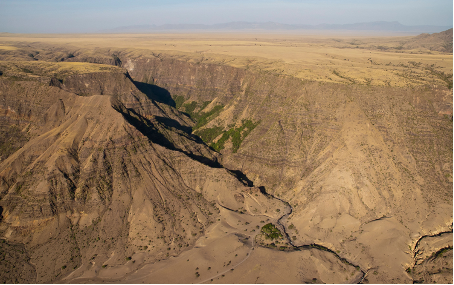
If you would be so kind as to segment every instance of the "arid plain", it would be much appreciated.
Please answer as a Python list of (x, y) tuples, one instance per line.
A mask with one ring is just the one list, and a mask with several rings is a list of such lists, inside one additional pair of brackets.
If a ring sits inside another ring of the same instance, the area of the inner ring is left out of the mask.
[(25, 35), (0, 33), (0, 102), (2, 130), (0, 173), (0, 236), (3, 246), (1, 282), (116, 283), (452, 283), (452, 81), (452, 29), (439, 34), (412, 36), (367, 34), (251, 33)]
[(434, 77), (424, 68), (434, 65), (436, 70), (448, 73), (452, 71), (452, 55), (443, 52), (445, 41), (438, 39), (422, 39), (422, 44), (412, 36), (378, 36), (373, 31), (369, 37), (364, 31), (355, 36), (354, 32), (346, 33), (335, 33), (323, 32), (327, 35), (296, 34), (286, 32), (282, 34), (250, 33), (155, 34), (130, 34), (44, 35), (14, 35), (2, 34), (2, 49), (10, 49), (9, 43), (42, 43), (71, 49), (83, 48), (94, 54), (100, 49), (123, 49), (135, 54), (155, 55), (162, 53), (179, 59), (202, 63), (211, 63), (224, 64), (236, 67), (288, 75), (303, 79), (333, 82), (402, 86), (428, 82)]

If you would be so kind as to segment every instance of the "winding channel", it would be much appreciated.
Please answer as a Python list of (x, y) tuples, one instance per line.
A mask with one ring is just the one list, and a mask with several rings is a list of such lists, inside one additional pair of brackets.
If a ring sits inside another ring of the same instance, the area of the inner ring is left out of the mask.
[[(343, 263), (356, 268), (360, 273), (361, 271), (361, 276), (356, 283), (361, 284), (366, 276), (369, 270), (365, 271), (361, 269), (360, 265), (356, 265), (349, 261), (345, 258), (340, 256), (334, 251), (324, 246), (315, 243), (299, 246), (294, 245), (286, 230), (285, 226), (281, 222), (284, 218), (288, 218), (292, 214), (293, 210), (292, 206), (289, 203), (266, 192), (264, 187), (262, 186), (258, 188), (260, 189), (261, 193), (271, 198), (279, 200), (287, 206), (288, 211), (279, 218), (276, 223), (284, 235), (294, 251), (300, 251), (314, 249), (328, 252), (334, 255), (337, 259)], [(249, 258), (254, 248), (255, 239), (258, 233), (252, 237), (252, 246), (245, 258), (234, 266), (212, 277), (202, 281), (196, 284), (205, 283), (226, 273), (237, 267)], [(243, 214), (243, 213), (237, 211), (226, 207), (219, 203), (217, 204), (227, 210)], [(249, 185), (251, 188), (251, 184), (249, 180)]]
[(289, 211), (278, 219), (277, 222), (278, 226), (283, 229), (282, 230), (287, 240), (294, 250), (299, 251), (313, 249), (315, 249), (328, 252), (332, 254), (339, 260), (343, 263), (354, 267), (361, 272), (361, 276), (359, 280), (358, 284), (362, 283), (367, 273), (358, 265), (356, 265), (349, 261), (345, 258), (340, 256), (334, 251), (324, 246), (314, 243), (298, 246), (294, 245), (286, 230), (285, 226), (281, 222), (284, 218), (288, 218), (292, 214), (293, 210), (292, 206), (287, 202), (270, 194), (266, 194), (284, 203), (288, 207)]

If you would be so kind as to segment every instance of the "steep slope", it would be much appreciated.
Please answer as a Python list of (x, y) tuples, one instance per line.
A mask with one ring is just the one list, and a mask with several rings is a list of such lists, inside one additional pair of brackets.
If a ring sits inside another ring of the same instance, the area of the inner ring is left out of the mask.
[(422, 48), (431, 50), (432, 51), (437, 51), (451, 53), (453, 52), (453, 30), (452, 28), (445, 31), (439, 33), (427, 34), (426, 33), (418, 35), (407, 42), (403, 46), (404, 48), (413, 49), (418, 49), (416, 48), (422, 49)]
[[(159, 116), (172, 120), (142, 94), (129, 81), (129, 86), (122, 87), (115, 74), (100, 75), (104, 84), (129, 89), (129, 92), (83, 97), (30, 81), (26, 82), (28, 92), (32, 94), (46, 93), (49, 100), (56, 102), (41, 116), (42, 120), (35, 124), (34, 137), (18, 151), (11, 155), (0, 165), (2, 218), (1, 229), (2, 235), (9, 243), (25, 243), (25, 251), (36, 270), (36, 282), (49, 282), (66, 274), (81, 266), (99, 268), (109, 258), (109, 265), (124, 264), (125, 259), (139, 251), (146, 255), (146, 260), (155, 260), (175, 254), (188, 247), (200, 236), (205, 226), (212, 222), (218, 210), (194, 190), (186, 186), (179, 173), (180, 169), (190, 166), (191, 156), (216, 164), (216, 159), (206, 147), (195, 142), (193, 137), (177, 129), (165, 126), (156, 120)], [(6, 95), (19, 88), (23, 82), (17, 82), (2, 78), (3, 94), (11, 100), (9, 107), (12, 111), (22, 99)], [(95, 86), (98, 76), (88, 75), (65, 79), (73, 83), (62, 86), (69, 91), (78, 79)], [(224, 170), (219, 176), (232, 177)], [(39, 107), (30, 100), (31, 109)], [(123, 75), (125, 86), (129, 80)], [(28, 110), (32, 114), (41, 111)], [(88, 88), (83, 93), (88, 94)]]

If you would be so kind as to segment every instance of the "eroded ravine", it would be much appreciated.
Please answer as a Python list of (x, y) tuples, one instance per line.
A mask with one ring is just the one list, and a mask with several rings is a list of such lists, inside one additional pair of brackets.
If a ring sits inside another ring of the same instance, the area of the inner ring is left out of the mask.
[[(284, 201), (276, 196), (271, 195), (267, 194), (264, 187), (260, 187), (263, 191), (261, 192), (265, 194), (286, 204), (288, 210), (275, 222), (285, 236), (285, 238), (291, 246), (293, 250), (315, 249), (331, 253), (341, 262), (352, 266), (360, 270), (361, 276), (359, 282), (362, 282), (366, 275), (369, 270), (363, 269), (351, 262), (346, 259), (348, 258), (341, 257), (338, 253), (333, 250), (319, 244), (315, 243), (305, 244), (298, 246), (295, 245), (287, 231), (283, 222), (287, 218), (293, 213), (293, 209), (291, 205), (286, 201)], [(174, 90), (175, 84), (174, 80), (178, 81), (186, 80), (186, 77), (181, 77), (181, 78), (170, 76), (163, 76), (158, 73), (153, 75), (153, 82), (162, 86), (169, 90), (169, 94), (182, 94), (181, 91)], [(145, 64), (139, 60), (135, 61), (135, 70), (129, 70), (134, 77), (139, 80), (143, 80), (146, 76), (150, 76), (150, 71), (153, 64), (160, 65), (155, 63), (149, 63)], [(285, 129), (281, 120), (277, 120), (277, 126), (279, 126), (279, 130), (284, 132), (284, 134), (280, 136), (285, 140), (284, 146), (285, 150), (281, 156), (280, 159), (287, 161), (288, 151), (288, 146), (289, 142), (287, 137), (285, 134)], [(220, 100), (225, 103), (229, 102), (230, 98), (225, 97), (226, 92), (223, 96), (223, 92), (218, 90), (219, 91), (208, 92), (215, 94), (216, 100)], [(213, 98), (204, 97), (206, 93), (201, 92), (204, 94), (199, 94), (200, 98), (191, 93), (192, 94), (190, 98), (184, 98), (189, 101), (194, 100), (196, 101), (213, 100)], [(227, 165), (232, 168), (235, 167), (235, 168), (240, 166), (231, 161), (234, 161), (233, 156), (226, 160), (230, 160)], [(251, 177), (257, 177), (257, 176), (253, 169), (246, 167), (245, 172), (253, 174)], [(270, 171), (273, 173), (280, 173), (278, 178), (275, 179), (282, 182), (282, 171), (278, 171), (278, 169), (274, 169), (277, 171)], [(367, 222), (362, 221), (362, 223), (360, 226), (373, 221), (379, 221), (386, 216), (381, 217), (383, 218), (375, 219), (371, 219)], [(189, 87), (195, 87), (195, 85), (189, 82), (185, 82), (184, 86)], [(247, 178), (247, 186), (252, 187), (253, 183)], [(275, 81), (275, 79), (271, 80), (270, 78), (263, 78), (266, 82), (271, 81), (269, 82)], [(238, 88), (241, 89), (241, 83), (235, 81), (231, 81), (238, 85)], [(260, 181), (260, 184), (270, 187), (270, 183), (266, 184), (261, 184), (267, 181)], [(375, 265), (370, 264), (363, 266), (374, 267)], [(317, 240), (325, 240), (326, 237), (321, 237)], [(243, 161), (241, 168), (242, 172), (243, 170), (244, 162)], [(265, 159), (265, 160), (261, 163), (263, 167), (264, 161), (270, 162)], [(245, 156), (244, 151), (240, 156)], [(304, 89), (309, 88), (308, 86), (304, 86)], [(282, 160), (271, 160), (274, 162)], [(244, 80), (248, 80), (246, 75)], [(176, 86), (181, 86), (180, 82)], [(372, 125), (374, 125), (373, 120), (371, 120)], [(320, 86), (317, 86), (317, 92)], [(258, 112), (262, 114), (267, 112)], [(243, 105), (247, 104), (243, 101)], [(364, 119), (371, 119), (370, 118), (361, 118)], [(276, 139), (276, 143), (280, 140)], [(313, 166), (312, 168), (307, 168), (314, 170)], [(328, 242), (326, 243), (330, 244), (333, 242)], [(366, 127), (369, 128), (369, 123)], [(243, 173), (242, 175), (244, 178), (245, 176)], [(327, 105), (327, 110), (329, 107)], [(248, 155), (252, 157), (253, 157), (249, 154)], [(279, 191), (282, 192), (282, 189)], [(154, 81), (156, 78), (156, 82)], [(366, 259), (369, 257), (365, 257)]]
[(414, 257), (415, 259), (417, 254), (418, 254), (417, 250), (419, 245), (422, 240), (426, 238), (437, 237), (441, 236), (445, 234), (453, 233), (452, 224), (451, 225), (451, 230), (449, 231), (444, 231), (431, 235), (425, 235), (420, 237), (417, 241), (415, 245), (413, 250), (414, 252)]
[[(424, 162), (424, 155), (420, 145), (402, 144), (407, 138), (405, 133), (397, 134), (388, 124), (392, 120), (399, 128), (419, 130), (420, 126), (401, 122), (400, 118), (415, 117), (430, 123), (437, 116), (427, 117), (419, 110), (430, 108), (421, 102), (412, 114), (400, 113), (406, 106), (400, 98), (410, 96), (400, 89), (399, 96), (383, 96), (383, 94), (395, 94), (388, 91), (357, 89), (344, 90), (338, 86), (325, 86), (297, 83), (289, 79), (267, 77), (263, 75), (244, 74), (241, 81), (236, 81), (231, 74), (219, 74), (227, 70), (212, 71), (210, 65), (202, 65), (213, 74), (218, 74), (224, 81), (212, 79), (213, 82), (230, 82), (240, 90), (244, 89), (245, 96), (238, 95), (238, 102), (231, 99), (217, 84), (211, 92), (206, 92), (210, 85), (206, 83), (197, 95), (188, 91), (189, 97), (175, 87), (197, 88), (196, 80), (190, 83), (189, 77), (164, 75), (150, 69), (157, 67), (166, 68), (162, 63), (144, 63), (138, 60), (131, 74), (140, 80), (146, 77), (153, 77), (153, 83), (168, 89), (170, 94), (178, 95), (188, 102), (219, 100), (224, 104), (242, 114), (249, 111), (249, 118), (262, 122), (238, 152), (223, 151), (223, 164), (231, 168), (241, 169), (260, 185), (264, 185), (277, 196), (268, 195), (286, 204), (288, 208), (276, 222), (276, 226), (280, 229), (293, 250), (314, 249), (332, 253), (337, 260), (360, 269), (362, 282), (371, 268), (380, 268), (388, 272), (375, 272), (371, 282), (408, 282), (410, 277), (404, 272), (404, 267), (410, 259), (402, 242), (396, 239), (406, 239), (408, 234), (409, 220), (415, 217), (414, 211), (421, 213), (425, 212), (423, 199), (403, 199), (400, 207), (384, 208), (380, 211), (371, 211), (373, 207), (395, 204), (400, 192), (410, 197), (416, 193), (413, 188), (421, 186), (411, 184), (406, 175), (408, 168), (396, 169), (396, 165), (406, 165), (406, 160), (399, 161), (394, 154)], [(321, 203), (331, 202), (334, 211), (320, 214), (322, 220), (328, 221), (339, 212), (354, 221), (356, 226), (345, 232), (344, 236), (328, 235), (317, 223), (313, 223), (314, 232), (305, 232), (302, 224), (308, 224), (315, 216), (301, 214), (310, 210), (318, 212), (321, 205), (314, 201), (318, 196)], [(341, 253), (347, 257), (341, 257), (338, 252), (326, 247), (326, 245), (338, 248), (336, 241), (354, 235), (366, 241), (369, 233), (363, 234), (362, 227), (373, 222), (368, 228), (378, 234), (382, 225), (400, 231), (399, 236), (385, 234), (378, 242), (372, 241), (362, 244), (355, 242), (344, 244), (347, 252)], [(281, 86), (291, 86), (298, 90), (305, 90), (306, 95), (296, 92), (291, 98), (295, 104), (295, 109), (288, 108), (283, 116), (270, 119), (269, 114), (274, 114), (277, 100), (268, 101), (270, 94), (285, 101), (294, 90), (282, 90), (278, 82), (286, 80)], [(374, 250), (380, 242), (386, 244), (385, 240), (394, 240), (395, 245), (400, 247), (399, 257), (394, 263), (392, 275), (386, 268), (389, 259), (395, 251), (381, 252)], [(369, 206), (361, 209), (361, 200), (351, 204), (343, 203), (339, 198), (350, 202), (363, 194), (368, 188), (393, 189), (395, 181), (401, 185), (396, 191), (385, 191), (382, 196), (371, 191), (368, 195), (376, 196), (367, 202)], [(423, 174), (425, 185), (421, 195), (437, 191), (431, 188), (436, 184), (430, 182), (433, 176), (411, 168), (410, 177), (418, 177)], [(348, 148), (355, 149), (367, 145), (362, 150), (369, 158), (357, 159), (336, 143), (342, 143), (341, 135), (350, 138), (346, 140)], [(292, 230), (286, 228), (284, 220), (293, 215), (295, 226), (301, 233), (308, 233), (298, 241), (291, 240)], [(298, 183), (291, 185), (292, 175), (296, 175), (292, 181), (300, 181), (301, 177), (309, 177), (305, 183), (314, 185), (312, 190), (302, 187)], [(325, 155), (322, 159), (301, 165), (292, 161), (306, 160), (321, 153)], [(290, 137), (297, 124), (304, 126), (300, 137)], [(291, 189), (298, 189), (291, 204), (277, 197), (290, 197)], [(203, 80), (202, 67), (188, 65), (188, 70), (199, 70), (197, 80)], [(236, 123), (226, 111), (218, 116), (232, 124)], [(382, 178), (387, 187), (378, 184), (372, 185), (374, 175)], [(219, 120), (215, 119), (205, 130), (215, 130)], [(293, 150), (299, 150), (289, 157), (289, 144), (293, 144)], [(286, 166), (290, 170), (286, 173), (288, 181), (283, 180), (283, 171)], [(318, 151), (308, 151), (310, 145), (319, 147)], [(393, 174), (390, 169), (403, 172), (401, 176)], [(382, 174), (383, 169), (389, 169), (388, 177)], [(338, 179), (331, 180), (332, 174), (338, 175)], [(351, 176), (355, 177), (350, 186), (348, 182)], [(310, 243), (315, 234), (317, 243)], [(306, 157), (301, 155), (301, 150), (307, 151)], [(303, 207), (299, 210), (302, 203), (313, 208)], [(382, 110), (389, 110), (383, 118)], [(321, 97), (324, 92), (332, 96)], [(336, 187), (348, 190), (339, 192)], [(256, 83), (255, 78), (260, 78), (260, 84)], [(269, 83), (269, 90), (263, 88)], [(317, 131), (311, 128), (317, 124)], [(331, 196), (331, 192), (336, 191), (336, 195)], [(355, 208), (348, 212), (347, 207)], [(356, 252), (359, 245), (363, 248)], [(354, 263), (360, 263), (363, 269)], [(324, 134), (323, 128), (329, 129)], [(410, 229), (415, 232), (421, 229)], [(302, 167), (304, 171), (299, 177)], [(288, 133), (290, 127), (293, 131)], [(446, 145), (453, 144), (448, 141)]]
[(453, 248), (452, 237), (452, 224), (450, 231), (443, 231), (435, 234), (425, 235), (419, 238), (415, 244), (413, 251), (413, 264), (405, 270), (412, 278), (414, 283), (442, 283), (447, 282), (452, 275), (452, 263), (450, 267), (448, 263), (452, 262), (452, 252)]

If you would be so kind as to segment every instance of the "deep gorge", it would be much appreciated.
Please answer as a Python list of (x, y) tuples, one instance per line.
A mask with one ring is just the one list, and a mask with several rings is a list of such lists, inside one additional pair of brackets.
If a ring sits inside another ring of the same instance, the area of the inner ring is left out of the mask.
[[(154, 56), (139, 55), (117, 50), (88, 57), (82, 52), (63, 59), (64, 63), (83, 62), (95, 64), (105, 68), (95, 72), (47, 75), (36, 65), (23, 64), (24, 74), (3, 65), (0, 80), (2, 118), (3, 131), (15, 126), (20, 132), (9, 132), (20, 139), (12, 152), (3, 152), (0, 166), (2, 221), (1, 233), (9, 248), (24, 244), (24, 269), (36, 264), (35, 272), (19, 282), (47, 282), (61, 280), (75, 270), (90, 272), (127, 265), (131, 259), (140, 261), (127, 270), (136, 270), (148, 263), (158, 263), (191, 249), (222, 216), (216, 204), (222, 202), (236, 214), (253, 217), (264, 215), (276, 220), (293, 248), (322, 251), (332, 255), (342, 264), (361, 268), (362, 275), (357, 281), (406, 282), (420, 278), (408, 274), (407, 268), (415, 267), (415, 253), (419, 238), (445, 232), (452, 233), (452, 158), (452, 116), (446, 113), (452, 106), (452, 91), (445, 87), (416, 86), (405, 88), (307, 81), (268, 72), (258, 72), (224, 65), (185, 61), (161, 54)], [(45, 257), (44, 253), (57, 244), (60, 252), (53, 255), (49, 264), (36, 265)], [(284, 216), (278, 210), (286, 204), (291, 207), (291, 212)], [(426, 251), (437, 253), (441, 248), (427, 246)], [(388, 266), (399, 268), (390, 275)], [(452, 245), (442, 254), (452, 254)], [(399, 258), (389, 264), (396, 251)], [(46, 236), (46, 231), (53, 232), (56, 236)]]

